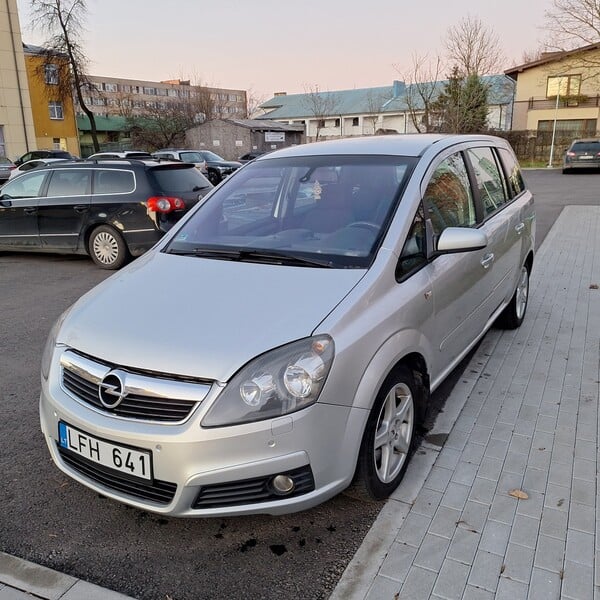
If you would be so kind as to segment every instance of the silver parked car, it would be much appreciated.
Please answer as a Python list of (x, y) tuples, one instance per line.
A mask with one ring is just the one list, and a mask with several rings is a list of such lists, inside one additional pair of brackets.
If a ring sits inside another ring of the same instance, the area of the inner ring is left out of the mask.
[[(525, 317), (533, 258), (535, 223), (532, 194), (526, 189), (514, 154), (506, 141), (490, 136), (409, 135), (341, 140), (293, 147), (260, 157), (227, 179), (146, 254), (84, 296), (64, 313), (52, 330), (42, 358), (41, 425), (53, 460), (64, 473), (104, 495), (148, 511), (178, 516), (205, 516), (292, 512), (312, 507), (354, 483), (373, 498), (384, 499), (398, 486), (410, 458), (416, 424), (423, 418), (430, 394), (494, 323), (514, 329)], [(168, 311), (168, 327), (155, 326), (156, 309)]]

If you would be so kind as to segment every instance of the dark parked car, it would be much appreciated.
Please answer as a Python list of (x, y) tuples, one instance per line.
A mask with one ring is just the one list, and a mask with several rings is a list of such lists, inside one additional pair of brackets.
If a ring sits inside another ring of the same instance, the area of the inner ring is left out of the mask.
[(579, 139), (573, 141), (571, 145), (566, 151), (564, 156), (562, 172), (565, 174), (570, 173), (577, 169), (600, 169), (600, 139)]
[(12, 161), (5, 157), (0, 156), (0, 183), (5, 181), (9, 179), (11, 172), (15, 169), (16, 165)]
[(213, 186), (199, 171), (190, 164), (149, 160), (122, 159), (109, 162), (82, 161), (56, 163), (27, 172), (10, 181), (0, 189), (0, 250), (28, 251), (88, 254), (100, 268), (117, 270), (132, 256), (138, 256), (154, 245), (186, 211), (196, 204)]
[(226, 177), (242, 166), (242, 163), (235, 161), (227, 161), (212, 151), (201, 150), (197, 152), (201, 154), (206, 163), (209, 179), (213, 185), (217, 185), (219, 183)]
[(37, 150), (28, 152), (20, 157), (14, 161), (14, 164), (18, 166), (25, 162), (35, 159), (44, 158), (78, 159), (78, 157), (66, 151), (62, 150)]
[(254, 160), (260, 156), (266, 153), (265, 151), (252, 151), (240, 156), (238, 160), (243, 164), (250, 162)]

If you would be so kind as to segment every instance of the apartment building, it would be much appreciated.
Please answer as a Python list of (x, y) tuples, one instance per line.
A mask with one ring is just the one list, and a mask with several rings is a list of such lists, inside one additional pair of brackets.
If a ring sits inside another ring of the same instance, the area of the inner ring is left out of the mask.
[(35, 136), (27, 76), (16, 0), (4, 0), (0, 5), (0, 156), (6, 156), (13, 159), (30, 150), (35, 149)]
[(247, 106), (246, 90), (226, 89), (192, 85), (189, 80), (150, 81), (101, 76), (90, 76), (89, 79), (93, 86), (84, 96), (85, 103), (96, 115), (104, 117), (119, 116), (132, 116), (150, 114), (156, 111), (167, 110), (169, 105), (185, 102), (198, 107), (199, 122), (202, 118), (202, 113), (211, 112), (211, 118), (235, 117), (241, 118), (246, 116)]
[(79, 155), (80, 151), (73, 99), (70, 92), (65, 92), (65, 87), (61, 86), (61, 82), (70, 80), (68, 59), (65, 55), (50, 53), (43, 48), (25, 43), (23, 46), (35, 134), (35, 145), (37, 149), (50, 149), (65, 150), (75, 155)]

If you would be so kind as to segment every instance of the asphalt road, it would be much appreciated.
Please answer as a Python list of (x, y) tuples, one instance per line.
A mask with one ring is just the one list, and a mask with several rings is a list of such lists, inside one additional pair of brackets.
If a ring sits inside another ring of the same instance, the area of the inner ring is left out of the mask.
[[(53, 465), (38, 426), (39, 360), (46, 336), (56, 317), (83, 293), (108, 276), (85, 258), (48, 255), (0, 254), (0, 435), (0, 467), (3, 477), (0, 517), (0, 550), (141, 599), (221, 599), (237, 597), (260, 599), (302, 598), (307, 599), (327, 598), (379, 511), (381, 503), (366, 504), (344, 493), (311, 511), (280, 517), (262, 516), (220, 519), (167, 519), (133, 509), (104, 498), (62, 475)], [(564, 204), (597, 204), (600, 199), (600, 175), (586, 174), (564, 176), (557, 170), (527, 170), (525, 177), (536, 196), (539, 245)], [(434, 394), (431, 422), (461, 371), (457, 369), (448, 383)]]

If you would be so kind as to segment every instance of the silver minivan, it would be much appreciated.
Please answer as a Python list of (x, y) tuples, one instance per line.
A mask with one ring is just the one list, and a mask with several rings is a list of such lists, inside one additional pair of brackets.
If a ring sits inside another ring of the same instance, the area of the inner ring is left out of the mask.
[(52, 459), (63, 472), (103, 495), (149, 511), (176, 516), (215, 516), (257, 513), (279, 514), (310, 508), (354, 484), (371, 497), (383, 500), (399, 485), (414, 445), (415, 426), (424, 418), (429, 396), (493, 324), (517, 328), (525, 317), (534, 250), (535, 219), (532, 195), (526, 188), (509, 143), (493, 136), (425, 135), (369, 137), (309, 144), (270, 153), (245, 166), (216, 188), (151, 250), (86, 294), (61, 316), (51, 332), (42, 358), (41, 425)]

